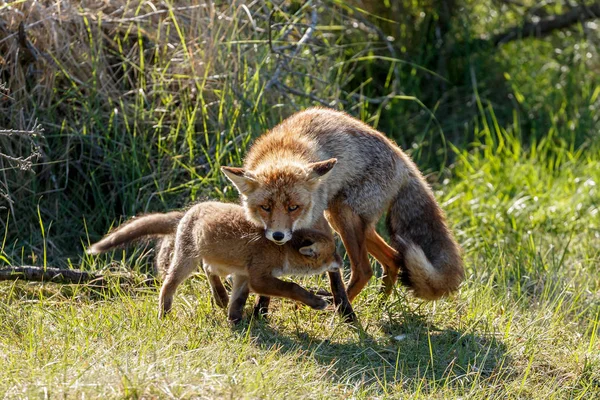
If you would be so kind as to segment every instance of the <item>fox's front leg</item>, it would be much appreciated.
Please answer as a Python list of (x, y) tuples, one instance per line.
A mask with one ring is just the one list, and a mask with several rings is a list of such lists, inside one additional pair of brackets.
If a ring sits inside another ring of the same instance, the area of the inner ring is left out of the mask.
[[(343, 317), (346, 322), (352, 322), (356, 321), (356, 315), (353, 310), (352, 306), (348, 299), (346, 291), (340, 271), (328, 271), (328, 275), (330, 283), (331, 293), (335, 307), (339, 315)], [(257, 299), (254, 308), (253, 314), (255, 318), (264, 318), (268, 313), (268, 309), (270, 302), (270, 297), (260, 295)]]
[(357, 319), (350, 302), (349, 301), (339, 268), (337, 271), (328, 271), (328, 276), (329, 278), (331, 291), (333, 296), (334, 305), (339, 315), (340, 315), (344, 318), (345, 322), (355, 322)]
[(298, 301), (303, 303), (314, 309), (321, 310), (325, 309), (328, 303), (322, 298), (311, 293), (297, 284), (290, 282), (280, 280), (270, 275), (256, 275), (249, 278), (249, 284), (251, 289), (255, 292), (261, 295), (273, 297), (283, 297)]

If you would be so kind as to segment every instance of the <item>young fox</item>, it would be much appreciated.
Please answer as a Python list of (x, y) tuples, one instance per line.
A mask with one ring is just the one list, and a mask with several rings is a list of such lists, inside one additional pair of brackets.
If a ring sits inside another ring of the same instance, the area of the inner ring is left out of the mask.
[[(369, 252), (383, 265), (385, 292), (389, 294), (400, 272), (401, 281), (414, 291), (416, 296), (426, 299), (436, 299), (458, 288), (464, 277), (460, 249), (446, 223), (443, 211), (439, 207), (430, 188), (416, 166), (400, 148), (382, 134), (365, 124), (341, 112), (319, 108), (313, 108), (295, 114), (256, 140), (246, 156), (244, 168), (222, 167), (223, 171), (240, 192), (247, 218), (265, 229), (266, 238), (282, 245), (294, 237), (298, 229), (314, 226), (324, 211), (333, 228), (339, 233), (349, 256), (352, 270), (348, 288), (348, 298), (352, 301), (359, 293), (373, 274), (368, 257)], [(376, 233), (375, 223), (387, 209), (387, 225), (391, 238), (392, 248)]]
[[(88, 253), (97, 254), (142, 238), (165, 235), (157, 259), (158, 264), (170, 262), (161, 291), (159, 301), (159, 316), (164, 316), (171, 308), (174, 294), (177, 288), (199, 265), (203, 264), (216, 304), (224, 308), (229, 304), (228, 317), (233, 323), (241, 320), (243, 308), (250, 290), (265, 296), (287, 297), (301, 302), (315, 309), (324, 309), (327, 304), (323, 299), (307, 291), (297, 284), (276, 279), (283, 275), (316, 274), (328, 271), (342, 288), (332, 286), (332, 290), (344, 292), (343, 284), (338, 272), (343, 262), (336, 251), (332, 232), (324, 218), (319, 219), (314, 229), (300, 230), (295, 238), (284, 246), (279, 246), (265, 239), (263, 231), (247, 220), (242, 207), (238, 205), (214, 202), (196, 204), (185, 213), (175, 212), (164, 214), (153, 214), (134, 219), (108, 235), (88, 249)], [(219, 277), (233, 274), (233, 286), (231, 303)]]

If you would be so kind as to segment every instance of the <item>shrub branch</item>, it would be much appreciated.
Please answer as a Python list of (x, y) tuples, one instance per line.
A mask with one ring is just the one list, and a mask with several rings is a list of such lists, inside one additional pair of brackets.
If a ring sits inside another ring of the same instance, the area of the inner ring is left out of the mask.
[(494, 35), (491, 40), (491, 43), (496, 46), (516, 40), (531, 37), (543, 37), (553, 32), (553, 31), (567, 28), (579, 22), (582, 23), (600, 17), (600, 4), (598, 2), (588, 6), (582, 5), (571, 9), (565, 13), (544, 18), (536, 22), (529, 21), (520, 26), (513, 27), (499, 34)]
[(50, 282), (60, 284), (84, 284), (89, 283), (95, 287), (104, 287), (108, 286), (109, 282), (117, 282), (121, 284), (135, 284), (145, 286), (152, 286), (156, 285), (156, 280), (152, 278), (139, 279), (141, 277), (129, 274), (114, 274), (106, 275), (101, 273), (84, 271), (71, 269), (47, 268), (32, 266), (19, 266), (17, 267), (5, 267), (0, 270), (0, 281), (14, 281), (18, 280), (38, 282)]

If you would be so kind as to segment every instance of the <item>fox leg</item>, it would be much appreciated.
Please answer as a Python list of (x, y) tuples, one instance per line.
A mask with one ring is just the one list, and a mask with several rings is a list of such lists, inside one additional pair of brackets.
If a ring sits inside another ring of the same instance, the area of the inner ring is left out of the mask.
[(347, 290), (348, 298), (351, 303), (364, 287), (372, 276), (373, 272), (369, 261), (367, 249), (366, 234), (367, 226), (360, 216), (356, 214), (347, 206), (338, 201), (331, 205), (328, 210), (327, 215), (328, 219), (332, 226), (339, 234), (341, 238), (351, 262), (351, 275)]
[(248, 279), (244, 276), (240, 275), (233, 275), (233, 284), (231, 300), (228, 310), (228, 320), (234, 324), (238, 324), (242, 319), (243, 313), (243, 309), (246, 303), (249, 293)]
[(382, 265), (384, 273), (383, 280), (383, 286), (382, 290), (386, 295), (390, 294), (397, 280), (399, 272), (399, 268), (398, 265), (400, 257), (398, 252), (387, 244), (383, 239), (376, 231), (373, 226), (367, 229), (366, 235), (368, 252)]
[(207, 271), (206, 273), (213, 297), (216, 305), (222, 308), (227, 308), (229, 300), (228, 294), (225, 288), (222, 283), (220, 276), (212, 274)]
[[(328, 271), (331, 291), (336, 309), (341, 316), (344, 317), (345, 322), (352, 322), (356, 321), (356, 316), (348, 299), (347, 295), (340, 271)], [(268, 313), (268, 309), (270, 302), (270, 297), (260, 295), (257, 299), (254, 308), (253, 314), (254, 318), (264, 318)]]
[(340, 271), (328, 271), (328, 275), (330, 283), (330, 286), (333, 297), (334, 305), (339, 315), (343, 317), (345, 322), (350, 323), (355, 322), (357, 319), (348, 297)]
[(175, 236), (166, 236), (160, 241), (160, 245), (159, 250), (156, 257), (154, 267), (154, 274), (161, 279), (164, 279), (169, 267), (173, 250), (175, 243)]
[(254, 275), (249, 277), (249, 284), (251, 289), (258, 294), (273, 297), (283, 297), (292, 299), (303, 303), (314, 309), (321, 310), (327, 307), (327, 302), (323, 299), (309, 292), (299, 285), (292, 282), (283, 281), (270, 275)]
[(267, 316), (270, 302), (270, 297), (261, 295), (257, 297), (254, 308), (253, 313), (254, 318), (263, 318)]
[(163, 318), (171, 309), (174, 295), (177, 288), (197, 267), (200, 260), (195, 257), (189, 257), (182, 253), (185, 252), (176, 248), (173, 258), (160, 292), (159, 299), (159, 318)]

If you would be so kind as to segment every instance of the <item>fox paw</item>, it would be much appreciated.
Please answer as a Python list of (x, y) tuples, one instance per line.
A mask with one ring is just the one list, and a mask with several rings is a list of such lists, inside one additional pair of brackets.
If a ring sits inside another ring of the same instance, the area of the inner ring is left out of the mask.
[(330, 292), (326, 290), (321, 288), (316, 291), (316, 295), (326, 298), (333, 298), (333, 294)]
[(239, 326), (241, 325), (242, 319), (241, 317), (228, 317), (227, 321), (229, 326), (232, 328)]
[(311, 307), (312, 308), (316, 310), (324, 310), (329, 304), (327, 301), (319, 297)]

